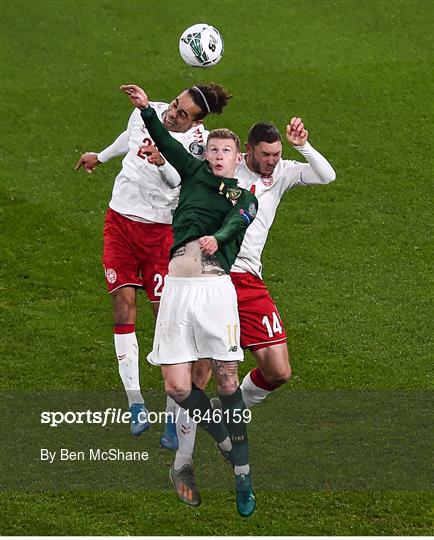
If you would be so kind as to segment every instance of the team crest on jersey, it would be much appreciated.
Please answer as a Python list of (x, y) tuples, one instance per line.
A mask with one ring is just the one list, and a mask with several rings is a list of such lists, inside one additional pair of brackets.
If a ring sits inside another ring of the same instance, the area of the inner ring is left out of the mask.
[(203, 145), (198, 143), (197, 141), (193, 141), (189, 146), (189, 153), (196, 157), (199, 156), (203, 155), (204, 151), (204, 149)]
[(228, 187), (225, 194), (227, 199), (229, 199), (233, 206), (235, 206), (238, 202), (239, 196), (240, 198), (242, 191), (238, 188), (234, 188)]
[(271, 176), (261, 176), (261, 180), (263, 185), (266, 187), (271, 187), (273, 183), (273, 177)]
[(108, 282), (108, 283), (113, 284), (115, 283), (117, 279), (117, 275), (115, 270), (110, 268), (111, 269), (105, 269), (105, 275)]

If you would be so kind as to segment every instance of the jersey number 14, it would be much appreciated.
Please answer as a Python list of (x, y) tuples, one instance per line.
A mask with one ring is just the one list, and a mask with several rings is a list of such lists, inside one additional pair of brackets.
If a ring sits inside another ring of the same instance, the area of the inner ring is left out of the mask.
[(278, 316), (276, 312), (272, 312), (272, 322), (271, 324), (268, 316), (264, 316), (262, 320), (263, 325), (266, 327), (268, 334), (269, 337), (273, 337), (276, 333), (282, 334), (282, 327), (279, 320)]

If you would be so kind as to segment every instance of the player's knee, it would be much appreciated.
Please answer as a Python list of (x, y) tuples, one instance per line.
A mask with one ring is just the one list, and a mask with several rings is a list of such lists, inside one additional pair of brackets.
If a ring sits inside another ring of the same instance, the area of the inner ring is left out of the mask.
[(276, 370), (272, 375), (272, 380), (271, 382), (273, 385), (280, 386), (284, 384), (290, 380), (291, 374), (292, 374), (290, 365), (288, 363), (288, 365)]
[(191, 391), (191, 386), (180, 384), (176, 381), (169, 381), (165, 380), (165, 388), (166, 394), (170, 397), (177, 403), (183, 401), (190, 395)]
[(218, 381), (217, 384), (218, 393), (221, 395), (230, 395), (236, 392), (237, 389), (239, 385), (238, 379), (232, 379), (230, 380)]
[(268, 364), (265, 370), (261, 365), (261, 370), (267, 382), (271, 385), (277, 387), (282, 385), (289, 381), (292, 373), (291, 368), (289, 361), (282, 361)]
[(216, 377), (217, 388), (218, 392), (221, 396), (228, 396), (236, 392), (239, 385), (237, 373), (227, 373), (226, 376), (222, 376)]

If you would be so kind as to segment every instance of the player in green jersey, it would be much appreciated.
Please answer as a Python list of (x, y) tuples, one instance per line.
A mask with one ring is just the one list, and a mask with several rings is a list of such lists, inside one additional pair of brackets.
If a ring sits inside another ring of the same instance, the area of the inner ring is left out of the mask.
[[(230, 268), (236, 257), (248, 225), (253, 221), (257, 211), (257, 199), (250, 191), (239, 188), (233, 176), (237, 165), (241, 159), (239, 138), (227, 129), (212, 131), (208, 137), (205, 162), (198, 161), (170, 136), (152, 108), (144, 91), (136, 85), (125, 85), (120, 88), (129, 96), (132, 103), (141, 110), (141, 114), (149, 133), (163, 155), (177, 170), (181, 178), (181, 189), (179, 203), (173, 217), (174, 243), (157, 319), (153, 350), (147, 358), (152, 364), (161, 366), (167, 394), (216, 440), (219, 450), (234, 468), (238, 512), (246, 517), (253, 513), (256, 504), (253, 492), (248, 456), (247, 423), (250, 417), (243, 401), (238, 381), (238, 362), (244, 359), (239, 340), (239, 323), (236, 294), (229, 275)], [(200, 505), (200, 496), (196, 486), (190, 456), (185, 459), (177, 454), (170, 475), (181, 500), (192, 505)], [(207, 395), (192, 383), (192, 364), (202, 358), (210, 358), (223, 411), (213, 411)]]

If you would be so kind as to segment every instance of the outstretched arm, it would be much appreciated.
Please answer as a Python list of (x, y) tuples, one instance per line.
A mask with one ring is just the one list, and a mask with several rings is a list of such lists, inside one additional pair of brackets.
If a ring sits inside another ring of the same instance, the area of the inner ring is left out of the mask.
[(106, 148), (97, 154), (98, 161), (101, 163), (105, 163), (117, 156), (122, 156), (126, 155), (129, 151), (128, 141), (129, 141), (129, 129), (120, 134), (114, 142)]
[(288, 142), (296, 148), (305, 158), (308, 164), (301, 164), (299, 183), (308, 185), (321, 184), (326, 184), (335, 180), (336, 174), (333, 168), (326, 158), (316, 150), (312, 146), (308, 141), (308, 131), (305, 129), (303, 121), (298, 117), (294, 117), (287, 126), (286, 135)]
[(149, 106), (149, 100), (144, 90), (136, 85), (122, 85), (121, 90), (125, 92), (129, 97), (133, 105), (141, 109), (141, 115), (145, 123), (150, 135), (167, 161), (177, 170), (182, 180), (201, 166), (201, 162), (189, 154), (189, 153), (180, 143), (170, 136), (168, 131), (159, 120), (153, 108)]

